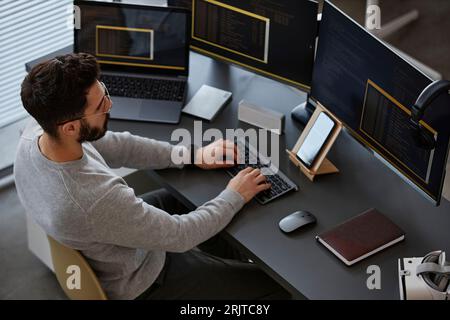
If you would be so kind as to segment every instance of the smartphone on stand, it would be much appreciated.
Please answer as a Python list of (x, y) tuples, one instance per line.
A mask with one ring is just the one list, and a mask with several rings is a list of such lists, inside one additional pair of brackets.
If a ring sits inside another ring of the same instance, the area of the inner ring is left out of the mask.
[(325, 112), (321, 112), (315, 121), (312, 127), (299, 150), (296, 155), (297, 159), (301, 161), (306, 167), (310, 169), (313, 167), (317, 157), (320, 153), (322, 149), (325, 145), (328, 139), (336, 125), (336, 122), (329, 116)]

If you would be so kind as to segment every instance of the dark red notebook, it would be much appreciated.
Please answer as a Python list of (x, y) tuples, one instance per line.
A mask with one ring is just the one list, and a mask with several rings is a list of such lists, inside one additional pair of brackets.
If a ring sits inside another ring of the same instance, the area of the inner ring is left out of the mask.
[(375, 209), (370, 209), (365, 212), (348, 220), (328, 231), (317, 236), (316, 239), (326, 247), (345, 263), (349, 266), (404, 239), (406, 234), (394, 223), (387, 217)]

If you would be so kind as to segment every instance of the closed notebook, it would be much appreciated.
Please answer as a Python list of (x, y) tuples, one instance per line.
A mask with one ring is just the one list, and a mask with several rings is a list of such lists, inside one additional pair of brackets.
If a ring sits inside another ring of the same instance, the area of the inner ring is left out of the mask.
[(349, 266), (404, 239), (405, 233), (387, 217), (375, 209), (369, 209), (369, 210), (355, 217), (350, 219), (328, 231), (317, 236), (316, 239), (332, 252), (346, 264)]

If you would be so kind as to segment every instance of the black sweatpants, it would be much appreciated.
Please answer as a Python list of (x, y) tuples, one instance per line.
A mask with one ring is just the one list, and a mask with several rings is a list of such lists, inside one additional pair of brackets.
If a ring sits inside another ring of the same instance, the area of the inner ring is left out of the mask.
[[(160, 300), (169, 299), (189, 299), (193, 300), (200, 299), (250, 299), (274, 299), (279, 300), (291, 298), (288, 292), (284, 290), (281, 286), (268, 276), (256, 265), (250, 262), (238, 250), (227, 243), (219, 234), (197, 246), (201, 250), (193, 249), (184, 253), (167, 253), (165, 264), (162, 271), (153, 285), (136, 299), (156, 299)], [(163, 188), (140, 196), (144, 201), (171, 214), (184, 214), (190, 211)]]

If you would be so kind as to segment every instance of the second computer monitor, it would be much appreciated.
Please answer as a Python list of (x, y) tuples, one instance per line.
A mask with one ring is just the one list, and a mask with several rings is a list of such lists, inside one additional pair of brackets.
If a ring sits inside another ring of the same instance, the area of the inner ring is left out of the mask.
[(318, 5), (316, 1), (302, 0), (284, 0), (280, 1), (260, 0), (223, 0), (219, 1), (211, 0), (192, 0), (192, 17), (191, 48), (195, 51), (223, 61), (235, 64), (267, 77), (283, 82), (308, 92), (310, 89), (317, 31), (317, 19)]
[(410, 120), (411, 108), (423, 89), (431, 83), (431, 79), (424, 74), (381, 41), (364, 29), (330, 2), (325, 0), (321, 20), (318, 45), (313, 75), (311, 95), (313, 99), (319, 102), (343, 122), (346, 127), (357, 139), (383, 159), (396, 172), (435, 203), (439, 204), (445, 175), (450, 133), (448, 122), (450, 115), (450, 99), (448, 95), (443, 95), (435, 100), (426, 112), (422, 122), (423, 130), (429, 131), (436, 140), (436, 148), (432, 150), (424, 149), (417, 144), (414, 134), (414, 127)]

